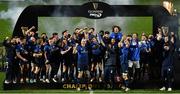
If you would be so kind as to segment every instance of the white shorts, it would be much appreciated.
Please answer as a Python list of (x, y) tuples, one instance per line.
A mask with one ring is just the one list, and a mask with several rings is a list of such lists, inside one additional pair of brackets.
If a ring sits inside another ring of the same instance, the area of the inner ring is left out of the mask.
[(129, 60), (128, 63), (128, 67), (132, 68), (134, 66), (136, 68), (140, 68), (140, 64), (139, 61), (133, 61)]

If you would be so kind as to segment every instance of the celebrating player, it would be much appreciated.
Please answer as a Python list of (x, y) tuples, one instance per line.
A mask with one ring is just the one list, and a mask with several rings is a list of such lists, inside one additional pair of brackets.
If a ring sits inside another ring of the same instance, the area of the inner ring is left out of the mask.
[(122, 73), (122, 77), (124, 80), (125, 87), (125, 91), (128, 91), (129, 89), (129, 84), (128, 69), (128, 64), (129, 50), (130, 44), (128, 39), (126, 38), (125, 40), (118, 43), (119, 50), (120, 60), (121, 69)]

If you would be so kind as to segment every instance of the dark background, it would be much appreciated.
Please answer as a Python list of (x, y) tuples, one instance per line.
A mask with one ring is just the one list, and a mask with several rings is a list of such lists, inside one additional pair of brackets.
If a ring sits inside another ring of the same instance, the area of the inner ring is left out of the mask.
[[(99, 3), (98, 8), (104, 11), (103, 17), (128, 17), (148, 16), (152, 16), (153, 18), (153, 34), (156, 34), (157, 28), (163, 26), (167, 26), (169, 27), (169, 31), (174, 31), (177, 36), (177, 48), (179, 44), (178, 27), (178, 16), (171, 16), (167, 10), (163, 7), (159, 5), (112, 5), (110, 6), (104, 3)], [(92, 19), (87, 12), (89, 9), (93, 9), (92, 4), (93, 3), (88, 3), (81, 6), (79, 5), (33, 5), (26, 8), (24, 10), (21, 14), (16, 24), (13, 32), (13, 36), (23, 36), (22, 32), (18, 32), (21, 31), (21, 26), (25, 26), (29, 27), (33, 26), (38, 27), (38, 17), (52, 17), (51, 13), (52, 14), (53, 12), (58, 10), (58, 12), (62, 15), (53, 15), (55, 17), (86, 17)], [(180, 82), (180, 67), (179, 56), (178, 51), (176, 51), (174, 60), (175, 60), (175, 83), (177, 87), (180, 86), (179, 84)]]

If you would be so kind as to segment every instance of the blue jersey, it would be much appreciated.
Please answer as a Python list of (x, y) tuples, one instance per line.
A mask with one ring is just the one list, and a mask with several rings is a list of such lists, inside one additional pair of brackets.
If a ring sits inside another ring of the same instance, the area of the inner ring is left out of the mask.
[(45, 45), (44, 50), (45, 53), (46, 51), (46, 55), (48, 60), (52, 60), (54, 57), (53, 58), (53, 53), (56, 49), (55, 50), (55, 45), (47, 45), (49, 44)]
[(95, 35), (91, 34), (89, 34), (89, 40), (93, 40), (91, 39), (95, 37)]
[(51, 58), (51, 49), (50, 45), (46, 44), (48, 45), (45, 45), (44, 50), (45, 53), (46, 51), (46, 56), (49, 61)]
[(37, 45), (34, 46), (34, 53), (38, 53), (42, 52), (41, 46), (37, 44)]
[(100, 55), (101, 53), (100, 44), (99, 46), (98, 42), (92, 42), (91, 44), (92, 54), (95, 55)]
[(81, 65), (88, 65), (89, 58), (88, 57), (88, 49), (85, 45), (85, 47), (83, 47), (79, 45), (77, 48), (78, 56), (78, 64)]
[(31, 37), (30, 35), (26, 35), (26, 42), (29, 42)]
[(118, 42), (122, 39), (123, 34), (120, 32), (116, 33), (112, 32), (110, 36), (110, 39), (115, 39), (117, 43)]
[(23, 45), (19, 44), (16, 46), (16, 52), (19, 52), (21, 55), (26, 53), (27, 51), (24, 49)]
[[(63, 54), (63, 58), (65, 59), (69, 59), (69, 57), (71, 57), (72, 50), (69, 50), (67, 53)], [(70, 46), (68, 45), (64, 45), (61, 49), (61, 51), (65, 51), (69, 49)]]
[(130, 60), (133, 61), (139, 61), (140, 59), (140, 49), (139, 45), (138, 40), (132, 40), (130, 46)]
[(147, 41), (141, 41), (140, 44), (140, 49), (142, 52), (146, 52), (146, 50), (150, 49), (150, 43)]
[(106, 37), (103, 37), (102, 39), (104, 43), (106, 46), (111, 42), (110, 38)]
[(21, 56), (25, 58), (29, 57), (27, 55), (28, 53), (26, 49), (24, 48), (26, 47), (20, 44), (19, 43), (16, 47), (16, 51), (18, 54), (19, 52)]
[(126, 63), (128, 62), (129, 48), (126, 47), (126, 45), (122, 45), (124, 46), (119, 49), (120, 58), (120, 62), (121, 64)]
[(154, 40), (152, 38), (150, 41), (149, 39), (150, 48), (153, 48), (155, 44)]
[(61, 49), (61, 51), (65, 51), (68, 50), (69, 46), (68, 45), (64, 45)]
[(27, 51), (28, 51), (30, 56), (33, 55), (31, 53), (33, 52), (36, 45), (35, 44), (35, 43), (30, 40), (28, 40), (26, 45)]
[(68, 41), (68, 45), (75, 46), (76, 44), (76, 40), (75, 39), (71, 39)]

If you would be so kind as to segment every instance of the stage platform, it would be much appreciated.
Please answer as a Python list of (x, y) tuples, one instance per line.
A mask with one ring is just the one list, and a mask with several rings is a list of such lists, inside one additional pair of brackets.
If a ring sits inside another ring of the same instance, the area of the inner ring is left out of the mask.
[[(97, 90), (95, 89), (100, 90), (116, 89), (114, 90), (118, 89), (121, 89), (122, 85), (121, 83), (115, 83), (112, 88), (112, 85), (111, 84), (103, 83), (82, 83), (78, 84), (74, 83), (45, 83), (40, 82), (38, 83), (18, 83), (14, 84), (12, 83), (8, 84), (4, 83), (4, 87), (3, 85), (4, 90), (18, 90), (23, 89), (27, 90), (36, 89), (68, 89), (66, 90), (71, 89), (77, 89), (79, 87), (82, 89), (86, 90), (90, 89)], [(161, 86), (159, 82), (157, 81), (138, 81), (140, 82), (135, 82), (131, 84), (130, 88), (135, 89), (159, 89)], [(175, 83), (173, 86), (173, 88), (180, 89), (180, 85), (179, 83)]]

